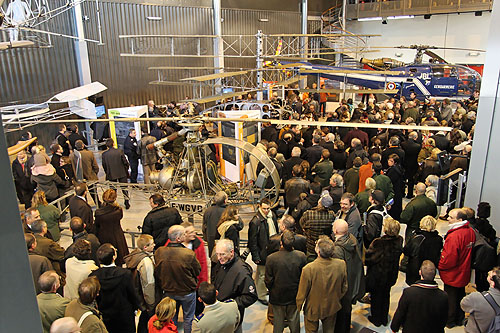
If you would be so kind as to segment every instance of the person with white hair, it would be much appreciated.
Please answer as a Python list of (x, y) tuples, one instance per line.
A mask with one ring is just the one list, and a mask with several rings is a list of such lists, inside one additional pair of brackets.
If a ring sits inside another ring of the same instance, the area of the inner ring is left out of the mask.
[(72, 333), (81, 332), (80, 328), (78, 324), (74, 318), (70, 317), (65, 317), (57, 319), (53, 322), (50, 328), (50, 333)]
[(222, 239), (217, 242), (215, 250), (218, 261), (214, 268), (214, 273), (211, 280), (218, 292), (216, 297), (220, 301), (233, 300), (237, 303), (240, 314), (240, 322), (238, 327), (234, 332), (242, 332), (242, 325), (245, 309), (255, 303), (258, 299), (255, 284), (252, 278), (252, 268), (239, 257), (235, 255), (234, 246), (231, 240), (227, 239)]

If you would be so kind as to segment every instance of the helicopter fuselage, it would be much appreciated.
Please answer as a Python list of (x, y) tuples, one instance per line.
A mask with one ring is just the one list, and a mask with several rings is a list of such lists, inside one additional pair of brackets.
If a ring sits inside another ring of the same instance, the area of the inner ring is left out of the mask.
[[(367, 75), (361, 72), (353, 73), (320, 73), (319, 75), (323, 78), (355, 85), (371, 89), (378, 89), (399, 90), (396, 96), (404, 96), (408, 98), (412, 92), (416, 94), (417, 98), (428, 98), (432, 97), (444, 99), (444, 98), (457, 99), (467, 98), (480, 88), (481, 77), (479, 73), (472, 69), (462, 65), (442, 64), (430, 63), (428, 64), (412, 64), (405, 66), (392, 69), (395, 75), (387, 74), (374, 75), (373, 70), (367, 70)], [(320, 70), (329, 70), (333, 69), (342, 70), (352, 70), (352, 68), (335, 67), (309, 64), (311, 69)]]

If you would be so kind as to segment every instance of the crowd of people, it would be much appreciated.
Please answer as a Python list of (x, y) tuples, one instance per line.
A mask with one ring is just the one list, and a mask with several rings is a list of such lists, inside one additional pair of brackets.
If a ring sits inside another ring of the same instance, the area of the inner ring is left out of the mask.
[[(288, 95), (295, 119), (316, 120), (324, 116), (331, 125), (322, 127), (297, 125), (278, 127), (264, 122), (258, 148), (267, 153), (282, 180), (283, 206), (263, 198), (248, 225), (248, 248), (241, 247), (240, 234), (245, 224), (239, 215), (238, 207), (228, 204), (228, 194), (222, 191), (215, 194), (203, 217), (201, 239), (192, 224), (184, 221), (177, 208), (169, 207), (160, 193), (153, 194), (149, 199), (151, 209), (145, 216), (136, 248), (130, 252), (120, 223), (124, 211), (117, 201), (117, 187), (107, 189), (99, 198), (93, 189), (89, 190), (85, 181), (96, 180), (99, 166), (76, 127), (62, 125), (48, 156), (43, 146), (33, 145), (30, 157), (22, 150), (12, 165), (19, 201), (27, 207), (23, 219), (26, 241), (44, 332), (70, 332), (69, 327), (79, 326), (82, 332), (177, 332), (181, 306), (184, 332), (241, 332), (246, 308), (257, 302), (268, 307), (267, 317), (276, 333), (287, 327), (293, 332), (300, 332), (300, 312), (303, 311), (305, 332), (317, 332), (321, 320), (323, 332), (350, 332), (352, 305), (359, 301), (371, 304), (368, 320), (375, 326), (389, 326), (395, 332), (443, 332), (445, 327), (464, 326), (465, 312), (472, 313), (466, 323), (466, 332), (484, 332), (495, 315), (494, 303), (500, 301), (500, 273), (495, 260), (483, 266), (474, 262), (479, 240), (497, 252), (496, 232), (489, 221), (490, 204), (480, 202), (476, 211), (469, 207), (453, 208), (440, 217), (439, 177), (450, 171), (468, 168), (477, 102), (474, 98), (462, 103), (453, 112), (449, 100), (439, 103), (432, 99), (424, 104), (415, 98), (378, 102), (371, 96), (354, 108), (351, 100), (342, 101), (338, 109), (328, 114), (319, 94)], [(107, 180), (118, 183), (137, 182), (137, 166), (140, 159), (146, 174), (154, 170), (158, 159), (150, 145), (176, 131), (175, 125), (167, 120), (156, 124), (138, 143), (133, 129), (125, 140), (124, 151), (115, 148), (112, 138), (105, 141), (107, 149), (102, 155), (102, 164)], [(59, 245), (61, 212), (50, 202), (72, 188), (75, 194), (68, 200), (73, 243), (65, 249)], [(389, 315), (391, 289), (396, 283), (400, 271), (405, 272), (405, 281), (410, 287), (405, 289), (392, 319)], [(387, 124), (428, 125), (429, 131), (386, 130), (359, 126), (364, 123)], [(438, 217), (449, 222), (449, 230), (443, 239), (436, 229)], [(263, 167), (250, 158), (252, 174), (248, 177), (256, 180)], [(466, 296), (465, 288), (470, 282), (473, 267), (477, 291)], [(438, 125), (453, 127), (449, 133), (431, 130)], [(122, 189), (125, 209), (130, 207), (128, 192)], [(438, 271), (445, 290), (439, 288), (435, 278)], [(400, 236), (401, 224), (407, 225), (404, 238)], [(138, 309), (140, 313), (138, 324), (134, 321)], [(93, 197), (98, 208), (92, 211)], [(255, 264), (255, 271), (247, 260)]]

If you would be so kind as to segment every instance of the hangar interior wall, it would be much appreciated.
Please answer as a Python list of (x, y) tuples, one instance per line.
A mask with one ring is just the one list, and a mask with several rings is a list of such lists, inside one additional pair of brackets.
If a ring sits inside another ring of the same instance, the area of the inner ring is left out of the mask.
[[(433, 15), (427, 21), (422, 15), (411, 19), (388, 20), (388, 24), (383, 24), (379, 21), (347, 21), (347, 30), (357, 34), (380, 34), (382, 37), (373, 37), (368, 40), (368, 45), (375, 48), (382, 46), (393, 46), (419, 44), (446, 47), (470, 48), (486, 50), (488, 35), (491, 19), (491, 13), (483, 11), (482, 16), (476, 16), (472, 13)], [(469, 64), (484, 64), (485, 58), (485, 52), (477, 56), (469, 56), (469, 51), (459, 50), (436, 50), (435, 53), (441, 56), (450, 63)], [(414, 61), (415, 51), (410, 50), (387, 48), (381, 48), (380, 52), (366, 53), (367, 58), (376, 58), (387, 57), (406, 62)], [(396, 57), (396, 53), (401, 53), (402, 57)]]

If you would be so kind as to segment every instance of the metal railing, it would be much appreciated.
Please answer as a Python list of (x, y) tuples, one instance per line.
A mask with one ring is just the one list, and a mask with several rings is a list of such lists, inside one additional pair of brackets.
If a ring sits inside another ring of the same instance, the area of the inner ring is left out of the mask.
[(493, 1), (487, 0), (403, 0), (363, 2), (356, 0), (356, 3), (350, 3), (346, 5), (346, 19), (353, 19), (375, 17), (384, 17), (393, 16), (414, 15), (439, 14), (484, 11), (488, 11), (492, 10)]

